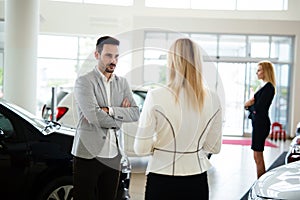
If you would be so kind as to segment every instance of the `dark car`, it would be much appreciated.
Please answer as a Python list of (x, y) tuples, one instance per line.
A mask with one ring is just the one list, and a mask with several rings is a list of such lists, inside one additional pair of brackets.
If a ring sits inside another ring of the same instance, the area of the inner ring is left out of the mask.
[[(63, 200), (72, 199), (72, 191), (73, 187), (72, 174), (72, 160), (71, 149), (75, 132), (74, 129), (62, 126), (59, 123), (40, 119), (23, 109), (0, 98), (0, 191), (0, 199), (6, 200), (17, 200), (21, 199), (36, 200)], [(123, 199), (128, 199), (128, 192), (130, 172), (128, 166), (123, 166), (126, 172), (121, 174), (120, 185), (121, 190), (125, 186), (125, 191)]]
[(72, 156), (70, 152), (73, 140), (74, 133), (73, 129), (63, 127), (57, 123), (36, 118), (35, 116), (19, 107), (8, 102), (2, 99), (0, 103), (0, 175), (1, 179), (0, 184), (0, 191), (1, 199), (40, 199), (38, 200), (48, 199), (52, 196), (65, 197), (60, 199), (65, 199), (71, 194), (72, 188)]

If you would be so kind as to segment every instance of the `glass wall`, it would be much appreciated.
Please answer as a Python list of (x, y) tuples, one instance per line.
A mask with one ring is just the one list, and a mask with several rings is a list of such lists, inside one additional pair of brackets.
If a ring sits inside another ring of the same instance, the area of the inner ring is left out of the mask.
[(258, 0), (145, 0), (145, 3), (146, 7), (172, 8), (195, 9), (218, 10), (287, 10), (288, 4), (288, 0), (262, 0), (264, 1)]
[[(84, 74), (92, 69), (96, 65), (96, 61), (94, 57), (95, 45), (99, 36), (96, 37), (92, 36), (83, 36), (39, 35), (38, 40), (38, 82), (37, 86), (38, 106), (38, 112), (45, 102), (51, 98), (51, 88), (53, 87), (57, 88), (57, 93), (60, 90), (65, 90), (69, 91), (73, 90), (74, 82), (78, 75)], [(117, 36), (121, 41), (120, 50), (119, 65), (123, 67), (116, 67), (116, 73), (119, 75), (125, 75), (130, 70), (131, 62), (131, 55), (127, 53), (127, 48), (132, 48), (128, 41), (128, 36), (122, 35)]]
[(78, 67), (81, 60), (80, 48), (79, 41), (79, 37), (73, 36), (42, 35), (39, 35), (38, 40), (38, 75), (37, 79), (38, 83), (37, 91), (38, 101), (38, 109), (48, 100), (51, 98), (51, 87), (55, 87), (63, 90), (69, 90), (73, 85), (74, 81), (77, 76)]
[[(277, 92), (271, 107), (270, 112), (272, 122), (278, 121), (283, 124), (285, 129), (288, 123), (289, 95), (289, 75), (291, 70), (293, 57), (293, 37), (289, 36), (263, 35), (245, 35), (223, 34), (181, 33), (157, 32), (147, 32), (145, 35), (145, 53), (144, 62), (145, 66), (144, 75), (144, 83), (149, 84), (158, 82), (164, 84), (167, 78), (166, 61), (166, 57), (168, 49), (172, 41), (179, 37), (188, 36), (198, 43), (203, 50), (204, 58), (204, 76), (207, 78), (210, 88), (221, 94), (223, 89), (224, 95), (222, 96), (224, 111), (224, 135), (242, 136), (246, 133), (251, 133), (251, 125), (249, 120), (247, 111), (244, 110), (244, 102), (252, 96), (260, 83), (257, 79), (256, 73), (257, 67), (257, 62), (264, 60), (269, 60), (274, 63), (277, 80)], [(212, 67), (206, 64), (213, 64), (215, 71), (211, 71)]]
[(133, 4), (133, 0), (50, 0), (53, 1), (67, 2), (78, 3), (95, 4), (111, 5), (124, 6), (132, 6)]
[[(262, 0), (264, 1), (258, 0), (144, 0), (146, 7), (169, 8), (190, 9), (220, 10), (287, 10), (288, 6), (288, 0)], [(50, 0), (52, 1), (69, 2), (76, 3), (99, 4), (107, 5), (128, 6), (132, 6), (135, 2), (132, 0)]]

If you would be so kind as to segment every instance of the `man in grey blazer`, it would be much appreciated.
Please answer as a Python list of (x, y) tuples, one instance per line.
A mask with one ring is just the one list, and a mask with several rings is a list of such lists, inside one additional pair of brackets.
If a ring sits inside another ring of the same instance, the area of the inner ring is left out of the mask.
[[(133, 98), (131, 90), (126, 79), (113, 74), (115, 68), (118, 61), (119, 53), (119, 40), (109, 36), (105, 36), (98, 39), (96, 45), (96, 49), (94, 55), (97, 61), (97, 66), (91, 71), (84, 75), (78, 77), (75, 83), (74, 94), (79, 117), (77, 128), (73, 144), (72, 153), (74, 156), (74, 167), (73, 171), (74, 181), (74, 200), (96, 200), (100, 199), (107, 200), (111, 200), (115, 199), (119, 176), (119, 166), (121, 157), (118, 145), (117, 133), (123, 122), (130, 122), (137, 121), (139, 117), (139, 110)], [(117, 165), (112, 166), (113, 162)]]

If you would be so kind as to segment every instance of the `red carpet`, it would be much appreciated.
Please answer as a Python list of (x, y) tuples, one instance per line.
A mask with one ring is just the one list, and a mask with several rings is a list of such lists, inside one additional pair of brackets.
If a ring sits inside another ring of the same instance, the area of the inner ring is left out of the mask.
[[(251, 145), (251, 139), (223, 139), (222, 144), (238, 145)], [(265, 142), (265, 146), (273, 147), (277, 147), (278, 146), (272, 143), (267, 140)]]

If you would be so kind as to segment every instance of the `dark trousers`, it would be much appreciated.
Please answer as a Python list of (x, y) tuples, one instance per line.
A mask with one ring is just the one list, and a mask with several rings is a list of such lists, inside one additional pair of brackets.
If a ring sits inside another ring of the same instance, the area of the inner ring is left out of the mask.
[(119, 169), (120, 157), (118, 156), (114, 158), (86, 159), (74, 157), (73, 170), (74, 187), (73, 192), (74, 196), (74, 200), (114, 200), (115, 198), (118, 185), (120, 172)]
[(207, 173), (206, 172), (197, 175), (185, 176), (173, 176), (163, 175), (152, 173), (147, 174), (147, 182), (146, 187), (145, 200), (164, 200), (168, 199), (177, 200), (181, 200), (185, 199), (190, 200), (209, 200), (209, 191), (207, 177)]

